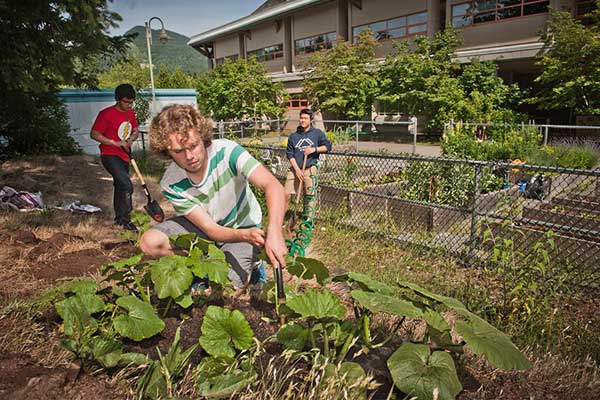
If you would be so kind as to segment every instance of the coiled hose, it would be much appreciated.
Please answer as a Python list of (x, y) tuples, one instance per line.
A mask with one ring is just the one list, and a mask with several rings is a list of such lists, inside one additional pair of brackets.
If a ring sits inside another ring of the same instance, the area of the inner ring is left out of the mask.
[(317, 161), (316, 166), (316, 174), (311, 174), (310, 177), (312, 178), (313, 186), (307, 187), (307, 191), (312, 194), (304, 197), (304, 211), (301, 222), (295, 232), (295, 237), (291, 240), (285, 240), (289, 250), (288, 256), (289, 255), (293, 257), (297, 256), (304, 257), (305, 255), (306, 249), (310, 243), (314, 227), (314, 222), (316, 214), (317, 197), (318, 187), (319, 164)]

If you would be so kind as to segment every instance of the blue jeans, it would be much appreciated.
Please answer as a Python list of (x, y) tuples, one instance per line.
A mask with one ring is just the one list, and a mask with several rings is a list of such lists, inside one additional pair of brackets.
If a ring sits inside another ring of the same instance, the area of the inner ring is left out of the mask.
[(102, 164), (106, 170), (110, 173), (113, 178), (114, 192), (113, 203), (115, 214), (115, 222), (121, 224), (126, 223), (130, 221), (130, 214), (132, 210), (132, 200), (133, 186), (129, 174), (129, 163), (124, 161), (120, 157), (112, 155), (102, 155), (101, 160)]

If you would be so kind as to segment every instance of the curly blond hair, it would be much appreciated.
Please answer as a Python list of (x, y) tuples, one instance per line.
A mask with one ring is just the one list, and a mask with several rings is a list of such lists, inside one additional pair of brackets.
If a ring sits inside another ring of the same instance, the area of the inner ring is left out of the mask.
[(164, 107), (158, 115), (153, 118), (149, 129), (150, 145), (151, 151), (167, 157), (170, 144), (170, 136), (174, 134), (180, 135), (182, 144), (188, 141), (190, 129), (197, 128), (199, 134), (203, 142), (205, 147), (210, 146), (212, 139), (212, 124), (211, 120), (202, 116), (194, 106), (188, 105), (175, 104)]

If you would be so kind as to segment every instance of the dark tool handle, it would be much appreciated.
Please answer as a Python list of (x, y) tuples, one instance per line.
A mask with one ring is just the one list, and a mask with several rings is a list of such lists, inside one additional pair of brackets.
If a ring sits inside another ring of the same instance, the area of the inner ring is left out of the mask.
[(283, 274), (281, 266), (278, 262), (276, 268), (277, 291), (277, 296), (278, 300), (280, 303), (285, 302), (286, 298), (283, 283)]

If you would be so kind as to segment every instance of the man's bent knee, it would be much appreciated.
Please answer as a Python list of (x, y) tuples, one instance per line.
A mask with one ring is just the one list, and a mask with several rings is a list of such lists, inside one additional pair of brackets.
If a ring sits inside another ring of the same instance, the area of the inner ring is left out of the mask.
[(150, 256), (155, 257), (166, 255), (172, 252), (168, 236), (164, 233), (158, 230), (154, 229), (150, 229), (144, 233), (140, 239), (140, 247), (141, 251)]

